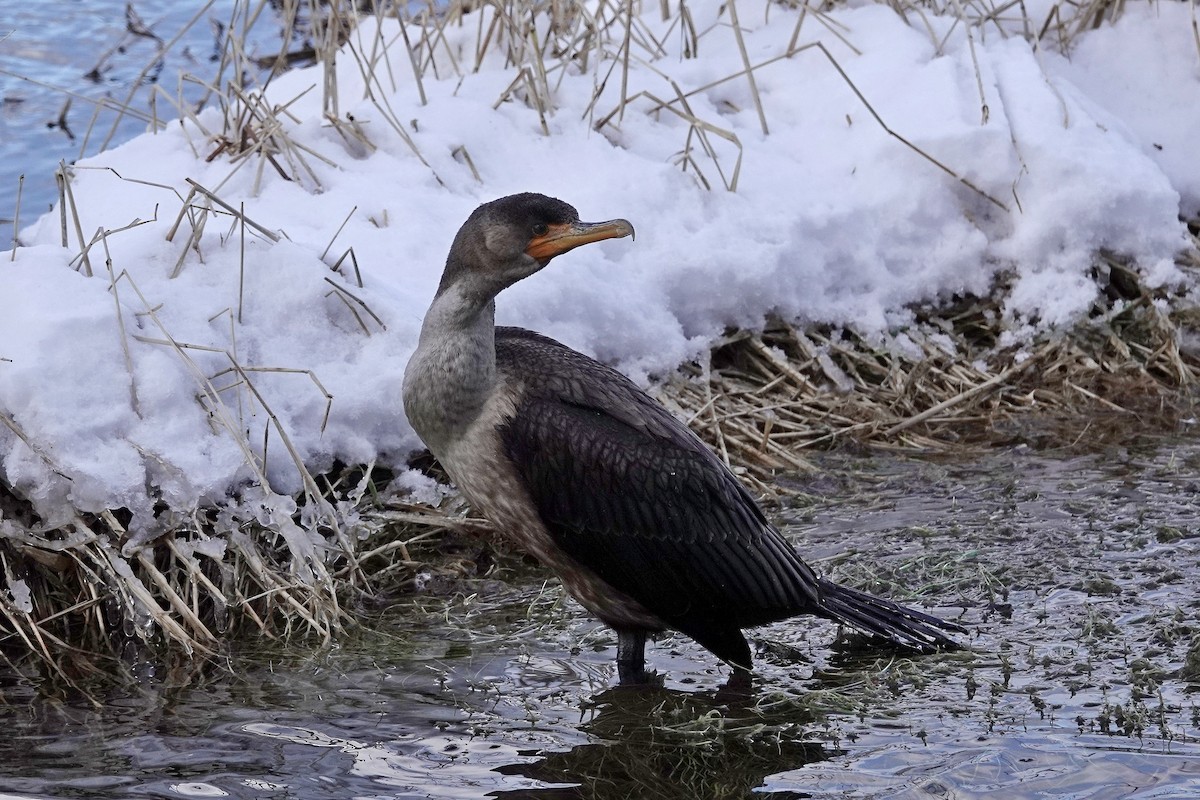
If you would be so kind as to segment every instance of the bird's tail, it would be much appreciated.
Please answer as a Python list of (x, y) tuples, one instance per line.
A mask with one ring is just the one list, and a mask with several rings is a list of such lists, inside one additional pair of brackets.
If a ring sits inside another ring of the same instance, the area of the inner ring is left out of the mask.
[(957, 649), (960, 645), (947, 636), (946, 632), (966, 633), (965, 629), (959, 625), (864, 592), (838, 585), (819, 577), (821, 612), (829, 619), (849, 625), (863, 632), (885, 638), (896, 644), (923, 652), (929, 652), (940, 649)]

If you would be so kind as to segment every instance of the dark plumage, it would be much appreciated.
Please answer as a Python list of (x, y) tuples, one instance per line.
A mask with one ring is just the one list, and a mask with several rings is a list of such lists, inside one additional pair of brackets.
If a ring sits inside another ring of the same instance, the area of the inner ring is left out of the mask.
[(581, 603), (619, 632), (618, 660), (623, 680), (642, 674), (645, 633), (666, 629), (679, 630), (736, 667), (750, 668), (751, 654), (741, 630), (805, 613), (825, 617), (920, 651), (954, 645), (942, 631), (960, 629), (951, 623), (819, 578), (764, 516), (752, 497), (718, 458), (683, 424), (618, 372), (539, 334), (516, 328), (493, 328), (494, 296), (506, 286), (540, 269), (555, 255), (589, 241), (632, 234), (632, 227), (622, 220), (585, 227), (567, 204), (538, 195), (518, 195), (481, 206), (460, 230), (405, 380), (405, 406), (414, 427), (467, 496), (503, 531), (554, 569)]

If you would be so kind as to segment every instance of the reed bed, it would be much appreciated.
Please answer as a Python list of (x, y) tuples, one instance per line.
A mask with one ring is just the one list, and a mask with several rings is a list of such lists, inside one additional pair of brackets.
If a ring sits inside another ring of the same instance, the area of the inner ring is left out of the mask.
[[(966, 297), (915, 311), (914, 325), (886, 336), (774, 318), (760, 331), (731, 331), (706, 359), (663, 377), (655, 390), (767, 500), (778, 495), (781, 475), (807, 469), (806, 450), (846, 445), (930, 451), (1019, 439), (1067, 446), (1109, 418), (1115, 427), (1152, 417), (1166, 423), (1191, 411), (1200, 370), (1200, 352), (1187, 346), (1200, 320), (1198, 311), (1141, 284), (1136, 271), (1116, 254), (1098, 254), (1093, 277), (1104, 292), (1089, 318), (1069, 331), (1054, 331), (1018, 348), (1000, 345), (1004, 281), (986, 297)], [(95, 515), (72, 513), (64, 524), (47, 529), (17, 488), (0, 481), (0, 657), (12, 672), (48, 677), (54, 685), (81, 686), (93, 678), (128, 674), (130, 666), (180, 656), (197, 661), (221, 652), (223, 638), (241, 631), (272, 636), (305, 635), (326, 644), (354, 619), (354, 605), (421, 582), (429, 573), (467, 574), (478, 568), (470, 556), (438, 554), (446, 535), (489, 530), (452, 496), (436, 507), (382, 497), (390, 474), (371, 465), (342, 466), (335, 474), (312, 476), (297, 456), (305, 490), (296, 498), (276, 496), (262, 475), (262, 456), (247, 441), (244, 452), (260, 480), (226, 505), (200, 510), (165, 509), (171, 530), (148, 546), (132, 547), (121, 508)], [(709, 87), (681, 87), (665, 73), (663, 96), (627, 92), (630, 63), (652, 63), (665, 49), (638, 21), (633, 0), (605, 0), (585, 5), (567, 0), (458, 0), (412, 13), (399, 41), (353, 39), (356, 19), (397, 14), (387, 3), (284, 1), (281, 51), (266, 58), (246, 52), (245, 33), (270, 16), (267, 0), (239, 3), (222, 28), (224, 45), (214, 78), (184, 77), (207, 88), (204, 103), (220, 108), (220, 128), (203, 125), (196, 108), (153, 87), (202, 133), (192, 142), (198, 156), (261, 176), (268, 170), (317, 190), (322, 188), (313, 161), (326, 158), (291, 137), (288, 104), (271, 105), (243, 80), (310, 59), (322, 65), (325, 118), (353, 157), (376, 148), (364, 126), (339, 112), (337, 70), (360, 71), (384, 122), (429, 166), (386, 97), (398, 70), (411, 71), (416, 83), (466, 74), (499, 52), (517, 71), (495, 103), (520, 102), (544, 122), (555, 109), (555, 89), (566, 70), (594, 70), (597, 86), (620, 86), (616, 99), (597, 88), (585, 123), (606, 136), (626, 115), (668, 112), (689, 123), (675, 163), (707, 188), (736, 191), (742, 154), (736, 134), (693, 113), (688, 97)], [(976, 37), (1018, 23), (1029, 39), (1064, 50), (1079, 32), (1117, 17), (1123, 4), (1106, 0), (1055, 5), (1046, 19), (1029, 19), (1023, 3), (983, 4), (952, 0), (949, 6)], [(263, 371), (303, 372), (321, 393), (320, 377), (296, 365), (246, 365), (232, 349), (220, 374), (205, 374), (192, 359), (200, 346), (177, 340), (161, 323), (140, 341), (165, 348), (195, 371), (200, 401), (218, 424), (238, 432), (238, 402), (267, 403), (255, 387)], [(217, 185), (190, 184), (169, 235), (186, 241), (174, 272), (189, 269), (209, 221), (228, 229), (227, 240), (278, 239)], [(59, 169), (62, 243), (77, 250), (76, 266), (88, 275), (106, 268), (113, 292), (141, 294), (127, 273), (99, 257), (116, 231), (83, 232), (71, 189), (72, 167)], [(334, 243), (323, 256), (340, 279), (329, 283), (368, 335), (384, 323), (352, 290), (360, 284), (352, 245)], [(797, 54), (800, 25), (819, 25), (837, 33), (820, 4), (786, 2), (803, 8), (789, 50), (756, 65), (742, 48), (743, 69), (718, 81), (746, 81), (765, 135), (771, 123), (754, 84), (757, 69)], [(662, 13), (697, 58), (706, 33), (695, 29), (686, 3), (662, 3)], [(865, 108), (887, 132), (993, 204), (1004, 205), (892, 130), (860, 93)], [(940, 2), (890, 2), (915, 28)], [(451, 49), (445, 31), (471, 25), (477, 32), (474, 52)], [(0, 421), (53, 467), (52, 457), (0, 408)], [(276, 446), (290, 448), (287, 431), (273, 417)], [(130, 34), (145, 37), (146, 25), (131, 10)], [(1200, 270), (1196, 250), (1181, 257), (1187, 270)], [(730, 25), (747, 10), (726, 4)], [(454, 155), (476, 172), (469, 153), (461, 148)], [(148, 319), (155, 323), (153, 302), (142, 297)], [(130, 96), (122, 112), (141, 115)]]
[(848, 329), (804, 328), (775, 318), (760, 332), (735, 331), (713, 350), (709, 363), (687, 365), (663, 386), (662, 393), (729, 462), (746, 468), (762, 493), (770, 495), (770, 478), (782, 471), (807, 469), (803, 451), (840, 443), (927, 452), (1012, 441), (1067, 447), (1086, 435), (1092, 443), (1134, 426), (1146, 432), (1169, 430), (1194, 413), (1200, 368), (1200, 352), (1186, 344), (1200, 318), (1195, 307), (1165, 309), (1162, 294), (1141, 286), (1135, 273), (1117, 259), (1102, 257), (1095, 274), (1106, 288), (1087, 319), (1068, 330), (1050, 332), (1020, 347), (999, 347), (1003, 286), (986, 298), (963, 298), (951, 305), (920, 309), (916, 325), (890, 336), (864, 336)]

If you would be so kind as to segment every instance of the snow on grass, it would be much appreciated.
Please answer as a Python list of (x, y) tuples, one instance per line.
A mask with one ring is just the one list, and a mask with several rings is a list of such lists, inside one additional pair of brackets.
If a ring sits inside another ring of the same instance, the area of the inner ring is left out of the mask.
[[(698, 0), (664, 20), (657, 4), (642, 8), (626, 61), (619, 25), (593, 37), (586, 64), (530, 56), (530, 39), (502, 40), (491, 6), (442, 23), (419, 88), (396, 21), (367, 19), (338, 56), (336, 127), (324, 115), (323, 66), (282, 74), (267, 90), (284, 130), (272, 164), (253, 154), (233, 161), (243, 130), (226, 133), (233, 146), (212, 158), (224, 122), (216, 110), (96, 156), (74, 172), (66, 249), (57, 212), (22, 232), (23, 246), (0, 262), (0, 409), (24, 438), (0, 426), (4, 475), (52, 526), (71, 509), (129, 508), (140, 540), (156, 531), (155, 502), (183, 510), (224, 499), (257, 479), (247, 448), (262, 458), (273, 490), (300, 491), (303, 479), (281, 438), (281, 428), (310, 471), (374, 460), (400, 469), (419, 443), (403, 417), (401, 378), (454, 233), (476, 204), (516, 191), (540, 191), (571, 202), (585, 219), (628, 218), (638, 239), (605, 242), (576, 251), (500, 297), (498, 321), (538, 329), (646, 379), (695, 356), (729, 326), (759, 327), (767, 313), (873, 333), (905, 326), (911, 304), (988, 291), (1001, 274), (1014, 279), (1005, 307), (1013, 342), (1079, 317), (1098, 293), (1089, 271), (1100, 248), (1130, 256), (1154, 286), (1186, 284), (1173, 259), (1188, 243), (1179, 216), (1199, 210), (1200, 184), (1192, 150), (1200, 132), (1200, 65), (1186, 3), (1133, 4), (1117, 22), (1077, 35), (1067, 56), (1029, 43), (1020, 20), (974, 27), (970, 43), (961, 20), (926, 9), (905, 19), (889, 6), (861, 3), (806, 17), (790, 51), (801, 11), (743, 0), (737, 5), (748, 61), (765, 67), (703, 89), (745, 69), (727, 11), (715, 0)], [(281, 239), (275, 243), (197, 196), (174, 237), (167, 237), (191, 188), (190, 178)], [(153, 221), (108, 235), (113, 281), (100, 242), (87, 253), (93, 276), (81, 274), (75, 212), (84, 241), (139, 220)], [(550, 30), (543, 14), (536, 39), (564, 45), (583, 23)], [(348, 258), (330, 268), (352, 246), (362, 286)], [(348, 134), (351, 117), (366, 139)]]

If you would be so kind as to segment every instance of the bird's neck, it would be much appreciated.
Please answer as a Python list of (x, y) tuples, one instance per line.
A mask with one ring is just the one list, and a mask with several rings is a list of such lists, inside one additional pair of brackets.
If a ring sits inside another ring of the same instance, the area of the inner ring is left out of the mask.
[(435, 454), (463, 433), (480, 412), (495, 386), (496, 365), (494, 315), (495, 311), (494, 297), (480, 298), (452, 284), (440, 290), (424, 319), (418, 345), (406, 370), (404, 384), (405, 410), (413, 427)]

